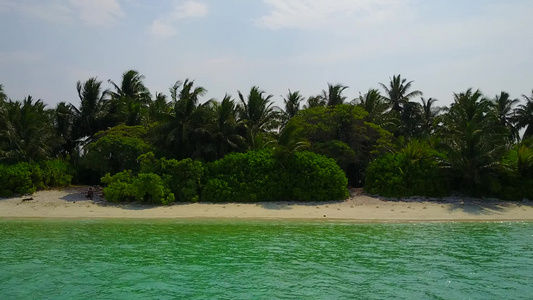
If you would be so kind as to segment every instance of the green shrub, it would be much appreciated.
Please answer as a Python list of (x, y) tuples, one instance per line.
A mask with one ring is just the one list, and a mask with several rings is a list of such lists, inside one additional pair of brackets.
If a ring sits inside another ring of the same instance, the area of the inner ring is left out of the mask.
[(366, 171), (365, 184), (364, 188), (367, 193), (390, 197), (398, 197), (421, 196), (436, 197), (448, 195), (449, 190), (446, 178), (435, 160), (429, 157), (414, 159), (409, 159), (409, 153), (397, 153), (383, 156), (371, 162)]
[(147, 129), (141, 126), (131, 126), (119, 125), (107, 130), (98, 132), (95, 136), (95, 141), (91, 142), (87, 147), (87, 152), (83, 158), (82, 163), (87, 169), (92, 170), (97, 173), (99, 177), (108, 173), (114, 174), (126, 170), (130, 170), (139, 171), (139, 166), (137, 159), (140, 155), (150, 151), (154, 148), (146, 142), (143, 138), (147, 133)]
[(270, 150), (267, 150), (231, 154), (209, 165), (206, 183), (203, 191), (202, 198), (207, 201), (220, 202), (249, 202), (286, 200), (305, 201), (321, 201), (342, 199), (348, 196), (346, 185), (347, 180), (343, 172), (333, 159), (329, 159), (323, 156), (309, 152), (297, 152), (279, 161)]
[(111, 176), (110, 172), (101, 178), (101, 182), (106, 186), (103, 190), (105, 197), (108, 201), (115, 202), (131, 201), (135, 200), (136, 193), (133, 184), (133, 172), (130, 170), (126, 170)]
[(173, 193), (168, 193), (166, 197), (161, 200), (163, 205), (169, 205), (175, 202), (175, 197)]
[(352, 186), (360, 186), (362, 182), (364, 171), (370, 161), (392, 148), (392, 134), (379, 126), (365, 121), (369, 114), (360, 107), (344, 104), (325, 107), (315, 107), (301, 110), (288, 122), (302, 129), (301, 135), (311, 143), (311, 151), (335, 159), (347, 175)]
[(532, 200), (533, 198), (533, 178), (525, 178), (517, 176), (511, 172), (500, 177), (500, 190), (494, 195), (497, 197), (504, 200), (521, 200), (525, 198)]
[[(202, 199), (206, 201), (213, 202), (227, 202), (238, 201), (238, 199), (235, 199), (235, 190), (234, 186), (230, 186), (226, 179), (212, 178), (207, 181), (202, 192)], [(250, 198), (245, 198), (246, 201)], [(244, 203), (245, 201), (240, 200)]]
[(110, 173), (101, 178), (101, 182), (107, 185), (104, 189), (105, 198), (109, 201), (114, 202), (125, 202), (136, 201), (153, 204), (169, 204), (175, 200), (174, 194), (166, 187), (161, 177), (156, 174), (150, 173), (142, 173), (136, 176), (135, 176), (131, 170), (127, 170), (111, 176)]
[(164, 184), (174, 195), (176, 201), (185, 202), (195, 202), (199, 200), (200, 191), (202, 187), (202, 182), (204, 174), (204, 168), (201, 162), (190, 159), (185, 159), (180, 161), (173, 159), (169, 159), (163, 158), (158, 160), (152, 152), (147, 153), (139, 156), (138, 160), (140, 164), (141, 173), (151, 173), (158, 174), (163, 180)]
[(118, 181), (120, 182), (115, 182), (104, 188), (103, 190), (105, 197), (108, 201), (115, 202), (129, 202), (135, 200), (136, 192), (132, 184), (130, 183), (122, 182)]
[(246, 153), (234, 153), (227, 155), (222, 159), (214, 162), (210, 164), (206, 184), (203, 191), (203, 199), (208, 201), (219, 202), (246, 202), (269, 201), (282, 200), (287, 194), (285, 190), (286, 185), (283, 179), (284, 175), (281, 171), (281, 167), (276, 164), (275, 158), (271, 151), (265, 150), (261, 151), (250, 151)]
[(31, 177), (32, 173), (28, 163), (18, 163), (20, 164), (10, 166), (6, 165), (0, 165), (0, 197), (9, 197), (15, 195), (31, 194), (31, 193), (35, 192), (36, 188), (33, 183)]
[(45, 173), (37, 163), (23, 163), (28, 170), (29, 170), (31, 175), (30, 176), (32, 183), (33, 187), (37, 190), (45, 189), (46, 187), (46, 175)]
[(151, 173), (160, 174), (161, 172), (160, 163), (159, 159), (156, 158), (153, 152), (148, 152), (146, 153), (141, 155), (136, 159), (139, 163), (140, 167), (140, 173)]
[(69, 163), (61, 160), (51, 160), (40, 163), (40, 167), (42, 171), (43, 175), (43, 182), (45, 186), (50, 187), (54, 187), (67, 186), (71, 183), (73, 176), (73, 172), (71, 168)]
[(285, 166), (289, 186), (287, 188), (291, 196), (291, 200), (302, 201), (324, 201), (342, 199), (348, 198), (347, 183), (347, 179), (343, 172), (333, 159), (310, 152), (295, 152), (288, 160)]
[(203, 200), (215, 202), (249, 202), (286, 200), (309, 201), (321, 201), (342, 199), (348, 196), (347, 187), (347, 180), (343, 172), (334, 160), (311, 152), (296, 152), (284, 157), (275, 156), (271, 150), (264, 150), (230, 154), (208, 165), (206, 172), (201, 162), (186, 159), (181, 161), (163, 158), (158, 160), (150, 152), (139, 157), (141, 171), (155, 171), (160, 173), (141, 173), (136, 175), (130, 170), (102, 177), (101, 182), (107, 186), (104, 190), (107, 200), (116, 202), (137, 200), (142, 202), (167, 204), (177, 201), (198, 201), (201, 194)]
[(160, 162), (161, 175), (165, 184), (172, 192), (176, 198), (177, 201), (186, 202), (195, 202), (199, 200), (199, 197), (201, 188), (201, 184), (204, 174), (204, 169), (201, 162), (190, 159), (186, 159), (179, 161), (172, 159), (168, 160), (163, 157)]
[(68, 186), (72, 178), (69, 172), (69, 167), (68, 163), (58, 160), (44, 161), (40, 163), (33, 163), (21, 162), (14, 165), (0, 165), (0, 197), (8, 197), (16, 195), (32, 194), (37, 190), (49, 187)]
[(151, 173), (140, 173), (134, 180), (132, 184), (133, 189), (135, 192), (136, 199), (140, 201), (145, 203), (160, 204), (168, 204), (174, 200), (174, 195), (166, 188), (165, 187), (162, 179), (158, 175)]
[(356, 154), (350, 146), (343, 142), (336, 140), (331, 140), (326, 142), (318, 143), (313, 144), (311, 150), (315, 153), (323, 155), (327, 157), (333, 158), (341, 168), (345, 170), (349, 165), (355, 161)]
[(500, 188), (495, 195), (499, 198), (507, 200), (520, 200), (524, 198), (533, 200), (533, 150), (525, 145), (518, 145), (510, 150), (503, 158), (502, 167), (499, 173), (499, 180)]

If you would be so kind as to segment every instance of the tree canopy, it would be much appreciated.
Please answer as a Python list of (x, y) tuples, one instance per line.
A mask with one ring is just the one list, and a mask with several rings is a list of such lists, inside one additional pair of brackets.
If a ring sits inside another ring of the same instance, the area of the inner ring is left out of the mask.
[[(436, 98), (426, 97), (414, 86), (415, 82), (398, 74), (391, 77), (388, 83), (377, 83), (381, 89), (370, 88), (353, 100), (344, 95), (349, 86), (328, 83), (326, 89), (317, 88), (318, 93), (307, 97), (299, 91), (289, 89), (287, 94), (277, 98), (255, 85), (245, 92), (237, 91), (237, 98), (226, 94), (220, 99), (205, 99), (207, 89), (190, 79), (176, 81), (166, 94), (161, 92), (152, 94), (144, 82), (144, 76), (136, 70), (127, 70), (118, 81), (110, 80), (104, 83), (96, 77), (78, 81), (75, 86), (80, 104), (61, 102), (54, 108), (47, 107), (42, 101), (29, 96), (21, 100), (11, 100), (0, 83), (0, 164), (5, 165), (65, 159), (77, 173), (73, 180), (82, 183), (94, 183), (107, 173), (128, 177), (124, 170), (132, 170), (139, 193), (166, 184), (164, 175), (135, 177), (141, 169), (139, 157), (150, 153), (160, 162), (189, 160), (205, 163), (219, 161), (231, 154), (270, 150), (274, 158), (283, 167), (296, 153), (307, 151), (333, 158), (346, 175), (350, 186), (364, 186), (367, 169), (371, 168), (372, 191), (393, 191), (387, 182), (379, 179), (381, 172), (393, 182), (432, 182), (420, 177), (422, 167), (435, 178), (445, 178), (446, 185), (437, 191), (455, 191), (475, 195), (494, 195), (515, 198), (525, 194), (516, 186), (533, 181), (531, 167), (533, 128), (533, 94), (515, 98), (504, 91), (491, 98), (472, 88), (451, 94), (454, 102), (446, 108)], [(172, 189), (157, 194), (158, 199), (180, 199), (181, 192)], [(430, 190), (422, 187), (401, 189), (406, 194)], [(377, 166), (373, 161), (383, 162), (391, 168)]]

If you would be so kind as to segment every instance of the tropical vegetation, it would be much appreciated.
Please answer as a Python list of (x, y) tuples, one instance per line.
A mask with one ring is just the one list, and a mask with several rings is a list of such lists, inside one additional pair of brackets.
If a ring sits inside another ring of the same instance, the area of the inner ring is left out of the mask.
[(238, 92), (236, 99), (227, 93), (220, 99), (204, 99), (207, 89), (190, 79), (178, 80), (169, 89), (169, 93), (151, 93), (144, 82), (144, 76), (135, 70), (127, 70), (118, 81), (102, 81), (95, 77), (76, 83), (78, 99), (71, 103), (61, 102), (52, 108), (31, 96), (13, 101), (0, 83), (0, 196), (31, 193), (37, 189), (72, 184), (103, 184), (106, 198), (110, 201), (135, 201), (158, 204), (195, 201), (240, 202), (279, 200), (318, 201), (346, 198), (348, 187), (363, 187), (367, 193), (391, 197), (465, 195), (510, 199), (533, 198), (533, 93), (514, 98), (504, 91), (492, 97), (472, 88), (454, 93), (451, 106), (438, 106), (438, 99), (423, 96), (413, 81), (397, 75), (351, 100), (344, 95), (349, 86), (330, 83), (317, 94), (306, 97), (298, 90), (290, 90), (279, 99), (280, 106), (276, 105), (275, 97), (257, 86)]

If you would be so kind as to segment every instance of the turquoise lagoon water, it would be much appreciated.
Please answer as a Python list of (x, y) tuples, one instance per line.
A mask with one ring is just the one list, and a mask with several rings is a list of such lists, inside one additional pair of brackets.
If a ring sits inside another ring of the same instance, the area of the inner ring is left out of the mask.
[(364, 224), (334, 222), (128, 220), (0, 220), (0, 299), (533, 299), (533, 222)]

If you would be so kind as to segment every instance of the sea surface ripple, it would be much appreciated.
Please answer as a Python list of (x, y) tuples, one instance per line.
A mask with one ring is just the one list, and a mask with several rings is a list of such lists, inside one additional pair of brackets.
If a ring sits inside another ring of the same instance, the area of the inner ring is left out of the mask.
[(0, 299), (531, 299), (533, 292), (533, 222), (526, 222), (365, 224), (333, 222), (154, 220), (0, 220)]

